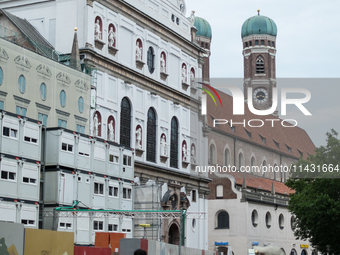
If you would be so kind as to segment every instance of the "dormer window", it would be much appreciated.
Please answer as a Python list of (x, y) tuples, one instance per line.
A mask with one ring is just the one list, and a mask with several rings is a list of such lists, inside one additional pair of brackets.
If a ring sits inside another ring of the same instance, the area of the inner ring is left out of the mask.
[(297, 149), (301, 157), (303, 156), (303, 152), (298, 149)]
[(263, 143), (266, 143), (266, 138), (262, 136), (259, 134), (260, 137)]
[(290, 148), (287, 144), (286, 146), (288, 151), (291, 152), (292, 152), (291, 146)]
[(279, 148), (279, 143), (277, 142), (273, 139), (274, 142), (277, 148)]
[(251, 135), (252, 133), (246, 129), (245, 130), (246, 132), (249, 137), (250, 139), (251, 137)]

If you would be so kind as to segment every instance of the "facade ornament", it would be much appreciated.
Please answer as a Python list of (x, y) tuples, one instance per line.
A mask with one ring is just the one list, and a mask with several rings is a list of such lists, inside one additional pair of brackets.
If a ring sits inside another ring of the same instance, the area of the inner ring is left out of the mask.
[(196, 153), (195, 146), (193, 143), (191, 146), (191, 162), (192, 164), (196, 164)]
[(164, 53), (162, 53), (161, 56), (160, 62), (161, 72), (166, 73), (166, 63), (164, 55)]
[(113, 28), (111, 25), (109, 32), (108, 39), (109, 45), (110, 47), (114, 47), (115, 43), (116, 34), (115, 33), (113, 30)]
[(166, 138), (165, 134), (163, 134), (161, 135), (160, 150), (160, 155), (163, 156), (167, 156), (167, 147)]
[(99, 19), (97, 19), (95, 25), (95, 40), (101, 40), (102, 36), (100, 23)]
[(187, 71), (185, 63), (182, 67), (182, 83), (186, 83), (187, 81)]
[(141, 46), (139, 41), (137, 41), (136, 48), (136, 60), (142, 61), (142, 44)]
[(184, 141), (182, 148), (182, 152), (183, 158), (182, 156), (182, 161), (187, 162), (188, 160), (188, 155), (187, 146), (185, 142)]
[(113, 120), (111, 120), (108, 126), (109, 132), (109, 139), (110, 141), (114, 141), (115, 137), (114, 133), (114, 129)]
[(195, 22), (195, 12), (196, 11), (192, 10), (190, 17), (191, 26), (193, 27)]
[(142, 130), (140, 126), (137, 126), (136, 135), (136, 149), (142, 149)]
[(98, 119), (97, 112), (94, 117), (94, 130), (93, 132), (94, 136), (98, 136), (99, 130), (99, 126), (101, 123), (100, 124)]

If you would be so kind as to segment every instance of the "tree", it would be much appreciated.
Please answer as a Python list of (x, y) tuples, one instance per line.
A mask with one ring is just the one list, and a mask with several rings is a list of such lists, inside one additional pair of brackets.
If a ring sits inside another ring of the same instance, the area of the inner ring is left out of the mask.
[[(301, 169), (301, 171), (297, 170), (285, 184), (296, 192), (290, 195), (290, 199), (288, 208), (295, 217), (295, 224), (296, 228), (293, 234), (298, 238), (305, 240), (308, 239), (313, 246), (319, 251), (323, 253), (340, 254), (340, 237), (339, 233), (340, 225), (340, 159), (340, 141), (337, 137), (338, 133), (333, 130), (327, 134), (327, 145), (316, 148), (316, 154), (311, 156), (306, 160), (301, 158), (296, 165), (296, 169)], [(314, 163), (314, 172), (311, 172), (313, 168)], [(320, 166), (319, 169), (315, 166)]]

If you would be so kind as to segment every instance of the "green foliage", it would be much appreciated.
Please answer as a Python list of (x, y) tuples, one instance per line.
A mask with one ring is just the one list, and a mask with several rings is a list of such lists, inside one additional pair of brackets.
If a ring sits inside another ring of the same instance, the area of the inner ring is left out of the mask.
[[(340, 165), (340, 141), (337, 137), (338, 134), (333, 130), (327, 134), (327, 145), (316, 148), (316, 154), (311, 156), (306, 160), (301, 158), (296, 165), (297, 169), (301, 166), (305, 168), (311, 169), (312, 164), (317, 165), (327, 165), (327, 171), (315, 172), (306, 171), (302, 173), (296, 173), (287, 181), (286, 185), (295, 190), (295, 193), (290, 195), (290, 199), (288, 208), (296, 217), (295, 222), (296, 228), (294, 233), (296, 237), (304, 240), (308, 239), (317, 250), (323, 253), (329, 252), (335, 254), (340, 254), (340, 237), (339, 233), (340, 225), (340, 170), (334, 171), (336, 165)], [(330, 174), (330, 166), (332, 164), (333, 170)]]

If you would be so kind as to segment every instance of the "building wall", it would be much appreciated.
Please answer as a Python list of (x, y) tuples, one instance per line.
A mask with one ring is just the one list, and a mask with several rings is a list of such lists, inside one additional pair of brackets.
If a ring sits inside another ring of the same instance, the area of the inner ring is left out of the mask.
[[(239, 154), (242, 153), (243, 157), (242, 161), (242, 166), (251, 166), (251, 160), (253, 156), (255, 159), (255, 166), (263, 165), (264, 161), (267, 163), (267, 166), (275, 166), (273, 165), (282, 166), (289, 166), (295, 163), (298, 159), (290, 157), (286, 154), (282, 154), (275, 151), (267, 148), (263, 146), (256, 145), (240, 139), (235, 140), (233, 137), (213, 131), (209, 133), (209, 149), (211, 144), (214, 144), (216, 151), (215, 149), (214, 159), (213, 163), (221, 166), (225, 166), (225, 152), (226, 148), (229, 152), (228, 163), (232, 166), (236, 166), (236, 169), (239, 169)], [(279, 181), (285, 181), (288, 177), (289, 172), (280, 172), (276, 173), (272, 171), (268, 171), (267, 173), (257, 172), (252, 174)]]
[[(248, 253), (247, 249), (251, 249), (253, 242), (259, 242), (258, 246), (274, 245), (284, 249), (286, 254), (290, 254), (291, 249), (295, 248), (299, 255), (302, 251), (301, 245), (310, 244), (306, 241), (300, 240), (295, 240), (291, 223), (291, 214), (286, 207), (279, 206), (276, 210), (275, 206), (263, 203), (257, 203), (249, 201), (245, 202), (240, 202), (242, 195), (239, 189), (234, 188), (234, 182), (232, 185), (232, 191), (237, 195), (237, 199), (213, 199), (209, 200), (209, 249), (215, 249), (215, 242), (228, 242), (232, 249), (235, 255)], [(222, 210), (227, 211), (229, 215), (229, 229), (216, 229), (217, 225), (217, 215)], [(258, 215), (256, 228), (252, 225), (252, 210), (256, 210)], [(266, 220), (265, 216), (268, 211), (271, 215), (270, 228), (266, 227)], [(279, 221), (279, 217), (282, 213), (283, 217), (282, 229), (280, 228)], [(311, 254), (314, 248), (310, 247), (306, 249), (307, 254)]]
[[(47, 123), (42, 123), (49, 127), (57, 127), (59, 119), (67, 122), (67, 129), (77, 130), (77, 125), (83, 125), (85, 134), (89, 131), (90, 88), (91, 84), (90, 76), (71, 68), (56, 62), (2, 39), (0, 39), (2, 54), (0, 58), (0, 67), (3, 72), (3, 81), (0, 87), (1, 95), (0, 100), (3, 101), (3, 110), (13, 112), (34, 119), (39, 119), (39, 114), (47, 115)], [(25, 77), (25, 89), (19, 90), (19, 76)], [(60, 92), (64, 91), (66, 95), (64, 107), (61, 105)], [(83, 99), (83, 111), (81, 112), (78, 105), (78, 101), (81, 96)], [(22, 111), (18, 112), (17, 106), (27, 110), (25, 115)], [(46, 90), (42, 93), (41, 88), (42, 83), (46, 85)], [(71, 44), (71, 40), (67, 43)]]

